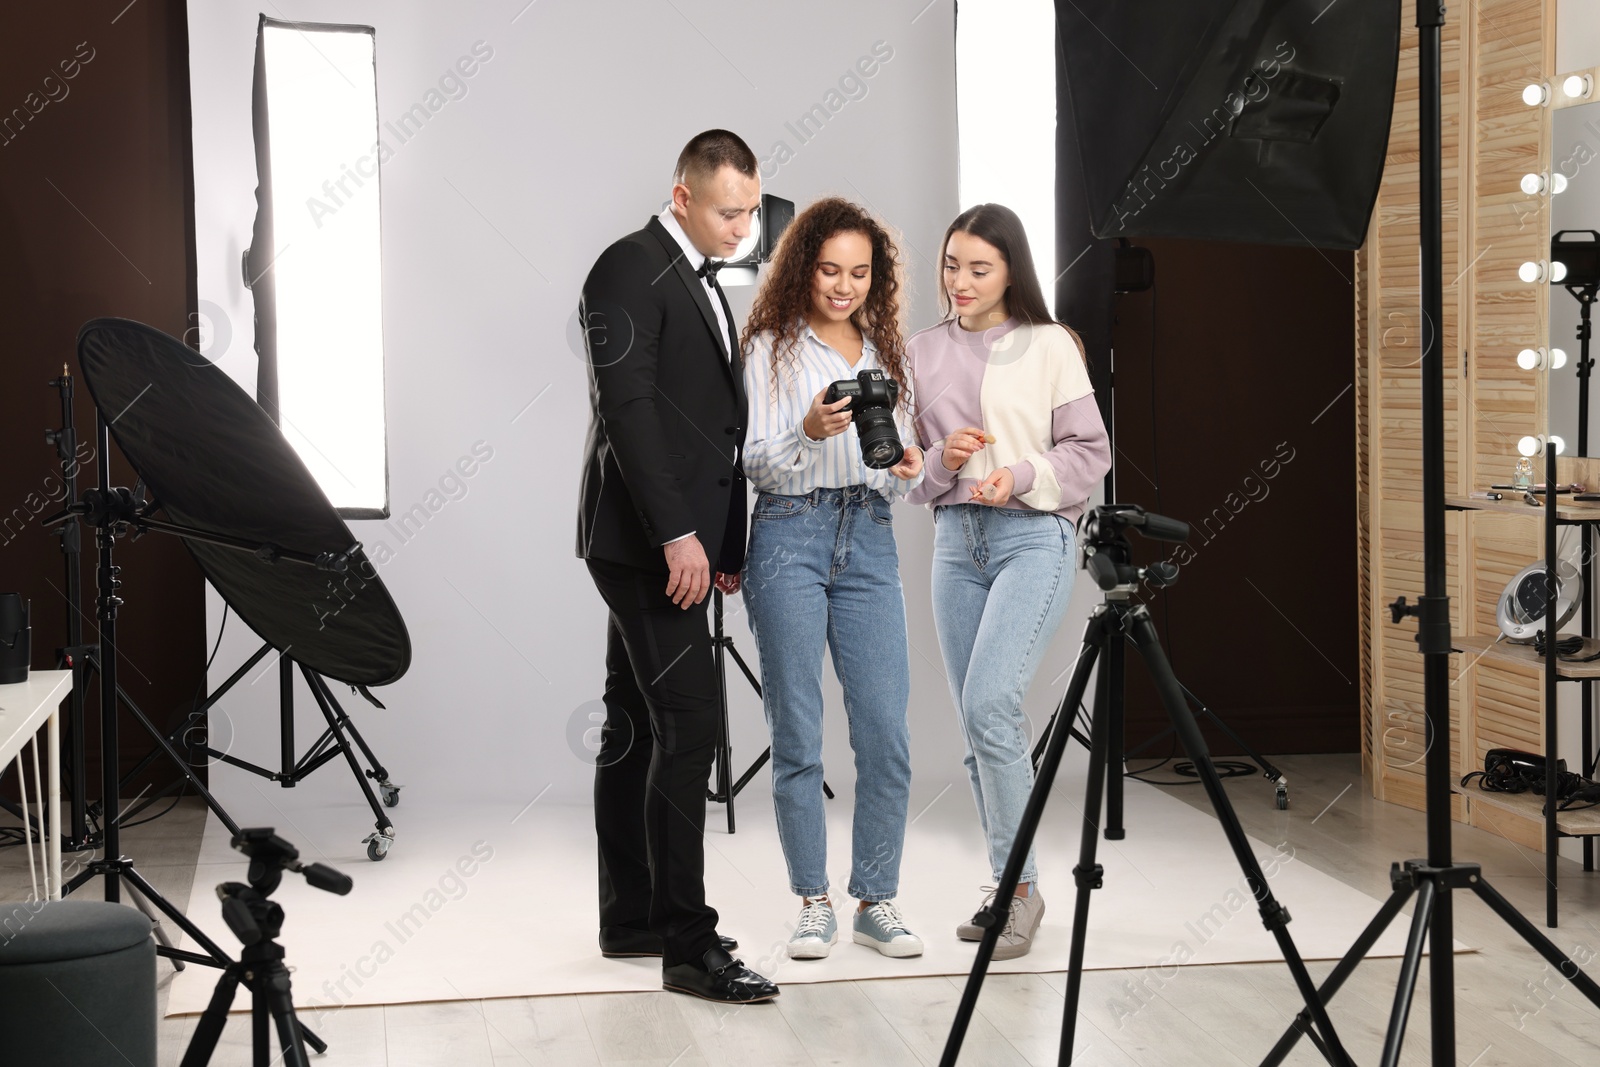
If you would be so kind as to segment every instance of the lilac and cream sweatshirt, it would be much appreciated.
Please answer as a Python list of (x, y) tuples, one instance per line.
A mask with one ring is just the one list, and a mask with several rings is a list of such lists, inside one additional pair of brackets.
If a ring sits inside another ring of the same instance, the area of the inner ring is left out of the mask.
[[(905, 499), (934, 506), (972, 502), (970, 489), (1003, 466), (1013, 472), (1014, 488), (1008, 508), (1052, 512), (1076, 523), (1092, 491), (1110, 469), (1110, 446), (1078, 342), (1059, 324), (1027, 325), (1012, 319), (981, 333), (965, 331), (954, 318), (914, 334), (907, 344), (919, 441), (925, 451), (925, 479)], [(981, 427), (996, 439), (971, 457), (959, 472), (948, 471), (942, 463), (945, 437), (963, 426)]]

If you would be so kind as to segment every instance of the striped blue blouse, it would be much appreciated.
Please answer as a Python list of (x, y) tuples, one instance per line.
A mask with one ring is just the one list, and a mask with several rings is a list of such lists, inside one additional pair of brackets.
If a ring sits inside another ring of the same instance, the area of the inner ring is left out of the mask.
[[(861, 370), (882, 369), (874, 343), (864, 335), (862, 357), (853, 367), (837, 350), (823, 342), (808, 325), (802, 328), (797, 352), (781, 363), (775, 389), (771, 362), (772, 334), (756, 334), (744, 362), (744, 380), (751, 409), (742, 466), (750, 483), (759, 490), (780, 495), (802, 495), (820, 487), (841, 488), (864, 483), (892, 501), (894, 494), (904, 495), (922, 481), (922, 472), (910, 481), (893, 476), (888, 470), (869, 469), (862, 460), (858, 433), (853, 423), (842, 433), (819, 442), (808, 439), (801, 426), (814, 397), (834, 381), (854, 378)], [(912, 446), (917, 439), (903, 404), (896, 407), (895, 420), (902, 443)]]

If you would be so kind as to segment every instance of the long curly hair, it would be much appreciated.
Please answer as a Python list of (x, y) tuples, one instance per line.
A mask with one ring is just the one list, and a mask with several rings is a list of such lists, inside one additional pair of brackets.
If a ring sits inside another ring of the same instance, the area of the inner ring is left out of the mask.
[(771, 333), (774, 389), (786, 365), (792, 378), (804, 326), (813, 303), (814, 278), (823, 244), (836, 234), (854, 232), (866, 236), (871, 246), (871, 286), (866, 298), (850, 319), (875, 346), (879, 363), (899, 386), (899, 403), (909, 407), (911, 392), (901, 320), (900, 296), (902, 285), (899, 249), (887, 229), (869, 213), (844, 198), (830, 197), (818, 200), (797, 215), (784, 232), (772, 256), (771, 265), (753, 305), (741, 341), (741, 359), (751, 356), (753, 337), (764, 332)]

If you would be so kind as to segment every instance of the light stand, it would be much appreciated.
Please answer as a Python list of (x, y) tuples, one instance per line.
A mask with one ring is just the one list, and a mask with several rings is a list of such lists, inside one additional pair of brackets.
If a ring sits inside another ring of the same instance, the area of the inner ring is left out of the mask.
[[(771, 757), (770, 745), (736, 781), (732, 781), (732, 757), (729, 727), (729, 708), (727, 694), (725, 655), (731, 655), (759, 698), (763, 695), (760, 682), (734, 645), (732, 637), (725, 634), (723, 592), (719, 589), (713, 589), (713, 646), (719, 697), (719, 729), (714, 751), (716, 788), (707, 790), (707, 801), (726, 804), (727, 825), (729, 834), (735, 833), (734, 799)], [(831, 787), (824, 780), (823, 791), (828, 800), (835, 798)]]
[[(1419, 617), (1418, 643), (1424, 659), (1425, 779), (1427, 857), (1391, 865), (1392, 895), (1323, 985), (1318, 997), (1325, 1005), (1413, 893), (1417, 899), (1380, 1063), (1385, 1067), (1397, 1066), (1424, 950), (1429, 943), (1431, 1050), (1433, 1067), (1453, 1067), (1456, 1063), (1453, 891), (1471, 890), (1580, 992), (1600, 1008), (1600, 987), (1484, 879), (1479, 864), (1455, 862), (1452, 857), (1450, 729), (1450, 656), (1452, 649), (1447, 582), (1443, 363), (1440, 325), (1443, 321), (1442, 118), (1442, 31), (1445, 10), (1441, 0), (1416, 0), (1419, 33), (1420, 191), (1420, 243), (1422, 331), (1421, 385), (1425, 590), (1417, 605), (1408, 605), (1403, 596), (1390, 607), (1396, 624), (1408, 615)], [(1554, 786), (1556, 668), (1550, 662), (1545, 673), (1547, 788)], [(1546, 447), (1547, 560), (1554, 568), (1555, 468), (1554, 447)], [(1262, 1064), (1280, 1064), (1307, 1027), (1303, 1011)], [(1546, 613), (1549, 656), (1555, 657), (1553, 612)], [(1547, 833), (1546, 848), (1557, 847), (1553, 829)], [(1552, 573), (1550, 591), (1553, 605), (1555, 587)]]

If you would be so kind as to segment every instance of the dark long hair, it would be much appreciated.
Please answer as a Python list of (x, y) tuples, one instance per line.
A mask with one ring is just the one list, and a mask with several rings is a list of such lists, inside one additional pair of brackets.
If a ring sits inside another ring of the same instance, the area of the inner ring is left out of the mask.
[(985, 202), (964, 211), (949, 225), (940, 247), (939, 290), (941, 305), (947, 317), (955, 313), (948, 290), (944, 284), (944, 259), (951, 236), (957, 232), (967, 233), (994, 246), (1007, 264), (1010, 280), (1005, 296), (1005, 304), (1010, 316), (1022, 323), (1035, 324), (1057, 323), (1043, 294), (1023, 224), (1015, 212), (1002, 205)]
[(749, 357), (754, 336), (767, 331), (773, 335), (772, 365), (775, 388), (780, 370), (796, 358), (802, 330), (813, 301), (812, 288), (822, 245), (839, 233), (862, 233), (871, 243), (871, 286), (866, 299), (850, 319), (876, 347), (879, 364), (899, 384), (901, 404), (909, 404), (910, 384), (906, 366), (899, 297), (901, 285), (898, 248), (886, 228), (869, 213), (844, 198), (830, 197), (818, 200), (802, 211), (788, 226), (773, 253), (771, 265), (753, 305), (741, 342), (741, 359)]

